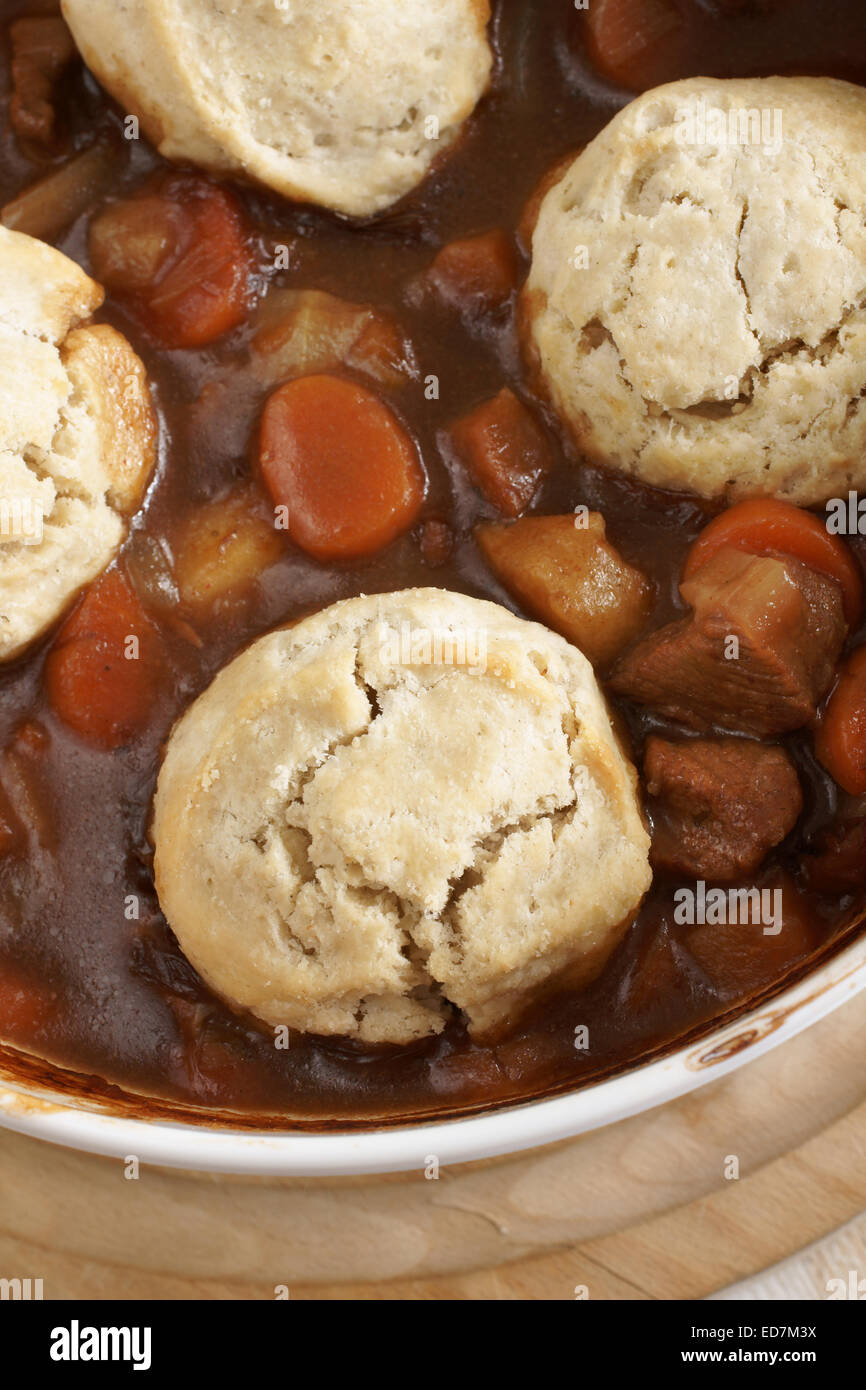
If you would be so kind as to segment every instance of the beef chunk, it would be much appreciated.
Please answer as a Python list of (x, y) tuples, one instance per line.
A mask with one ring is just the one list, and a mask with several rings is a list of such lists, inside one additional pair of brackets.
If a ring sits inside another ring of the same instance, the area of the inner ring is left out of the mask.
[(53, 103), (54, 88), (59, 77), (76, 55), (76, 47), (67, 26), (58, 15), (19, 19), (11, 25), (13, 90), (10, 106), (11, 124), (18, 135), (37, 144), (50, 147), (54, 144), (56, 135), (56, 115)]
[(769, 851), (788, 835), (801, 813), (803, 801), (798, 775), (786, 751), (741, 738), (729, 737), (672, 742), (654, 735), (647, 741), (644, 768), (654, 826), (652, 860), (656, 867), (697, 879), (723, 881), (754, 873)]
[(804, 867), (807, 883), (820, 892), (835, 893), (852, 893), (861, 891), (866, 883), (866, 813), (862, 812), (858, 815), (850, 815), (841, 818), (823, 834), (817, 846), (817, 852), (805, 858)]
[(751, 915), (721, 924), (703, 923), (690, 928), (682, 938), (683, 947), (696, 962), (718, 992), (732, 1001), (738, 996), (751, 995), (771, 981), (777, 982), (794, 963), (809, 954), (818, 944), (813, 912), (787, 876), (775, 873), (760, 880), (754, 886), (762, 892), (781, 893), (780, 908), (773, 897), (774, 911), (779, 911), (780, 930), (773, 934), (766, 934), (764, 924)]
[(834, 581), (791, 558), (779, 556), (758, 557), (726, 547), (680, 587), (683, 597), (694, 609), (692, 616), (665, 626), (636, 645), (619, 662), (610, 681), (615, 692), (697, 730), (728, 729), (759, 736), (775, 735), (807, 724), (829, 686), (846, 634), (841, 588)]

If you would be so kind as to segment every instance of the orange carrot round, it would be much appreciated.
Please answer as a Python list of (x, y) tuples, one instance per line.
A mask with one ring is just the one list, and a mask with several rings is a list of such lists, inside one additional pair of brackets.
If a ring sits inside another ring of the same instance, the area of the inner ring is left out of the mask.
[(426, 481), (415, 446), (397, 417), (376, 395), (350, 381), (329, 375), (313, 375), (289, 382), (270, 396), (263, 414), (260, 442), (260, 461), (263, 478), (275, 505), (286, 507), (286, 528), (293, 542), (320, 561), (346, 560), (370, 556), (391, 542), (415, 521), (425, 494)]
[(588, 32), (588, 49), (593, 62), (606, 77), (634, 90), (641, 90), (663, 79), (664, 70), (674, 61), (679, 50), (679, 34), (682, 22), (675, 0), (593, 0), (586, 11), (585, 20)]
[(843, 789), (853, 795), (866, 795), (866, 645), (855, 651), (842, 668), (838, 682), (824, 712), (815, 736), (815, 749), (819, 760)]
[(110, 750), (121, 745), (146, 725), (155, 699), (166, 656), (162, 640), (124, 575), (118, 569), (100, 577), (64, 624), (45, 662), (45, 687), (53, 710), (67, 725), (92, 742)]

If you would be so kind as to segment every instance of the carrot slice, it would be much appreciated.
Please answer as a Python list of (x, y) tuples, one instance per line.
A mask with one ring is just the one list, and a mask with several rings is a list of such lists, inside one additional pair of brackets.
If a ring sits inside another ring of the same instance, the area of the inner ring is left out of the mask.
[(666, 58), (665, 48), (670, 44), (672, 35), (681, 27), (682, 20), (674, 0), (592, 0), (586, 14), (590, 55), (597, 68), (610, 79), (634, 90), (640, 90), (659, 80), (653, 69), (658, 67), (658, 60)]
[(116, 204), (92, 222), (89, 247), (97, 279), (130, 306), (154, 338), (167, 348), (197, 348), (214, 341), (243, 321), (249, 307), (252, 258), (239, 205), (227, 192), (197, 178), (170, 179), (160, 190)]
[(495, 397), (483, 403), (451, 426), (451, 434), (458, 453), (484, 496), (506, 516), (517, 517), (529, 506), (543, 477), (551, 470), (553, 460), (546, 438), (527, 408), (507, 387)]
[(286, 526), (292, 541), (320, 561), (358, 559), (377, 552), (413, 524), (424, 498), (427, 483), (414, 443), (391, 410), (375, 395), (351, 381), (327, 375), (313, 375), (289, 382), (270, 396), (263, 415), (260, 442), (260, 460), (263, 479), (275, 504), (287, 508)]
[(836, 581), (842, 589), (845, 614), (849, 625), (856, 626), (863, 609), (863, 584), (854, 556), (841, 540), (828, 532), (825, 525), (817, 516), (778, 499), (753, 499), (736, 504), (709, 523), (696, 540), (686, 560), (682, 579), (687, 580), (724, 547), (732, 547), (757, 555), (780, 554), (790, 556)]
[(819, 760), (843, 789), (853, 795), (866, 795), (866, 645), (856, 650), (842, 668), (838, 682), (825, 710), (815, 735), (815, 749)]
[(45, 686), (53, 710), (66, 724), (87, 739), (109, 750), (120, 746), (146, 725), (157, 694), (166, 656), (162, 639), (124, 575), (117, 569), (99, 578), (61, 629), (45, 664)]
[(506, 303), (516, 287), (518, 271), (517, 256), (511, 240), (503, 230), (496, 230), (451, 242), (441, 249), (423, 278), (447, 305), (465, 312), (474, 313), (489, 311)]

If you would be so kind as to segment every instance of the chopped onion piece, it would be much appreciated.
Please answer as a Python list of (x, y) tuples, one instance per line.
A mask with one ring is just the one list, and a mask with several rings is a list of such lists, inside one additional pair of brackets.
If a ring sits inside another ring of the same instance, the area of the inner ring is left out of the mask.
[(179, 602), (179, 592), (174, 573), (172, 558), (167, 541), (138, 532), (131, 541), (125, 556), (125, 566), (129, 577), (140, 598), (146, 606), (159, 611), (174, 608)]
[(94, 200), (107, 191), (117, 177), (119, 158), (118, 148), (113, 142), (99, 141), (27, 189), (0, 210), (0, 221), (8, 228), (48, 242), (54, 241), (80, 216), (91, 208)]

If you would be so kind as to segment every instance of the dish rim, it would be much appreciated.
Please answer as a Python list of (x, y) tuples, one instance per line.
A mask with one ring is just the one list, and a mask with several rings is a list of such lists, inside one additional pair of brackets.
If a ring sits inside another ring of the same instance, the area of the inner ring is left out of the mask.
[(481, 1114), (366, 1130), (322, 1133), (239, 1129), (156, 1118), (142, 1119), (112, 1113), (110, 1099), (98, 1103), (3, 1077), (0, 1068), (0, 1127), (83, 1152), (162, 1167), (245, 1176), (296, 1178), (338, 1178), (424, 1170), (434, 1158), (442, 1168), (494, 1159), (562, 1142), (655, 1108), (725, 1076), (812, 1026), (866, 987), (866, 931), (839, 952), (769, 1000), (665, 1056), (560, 1096), (522, 1101)]

